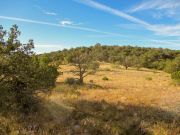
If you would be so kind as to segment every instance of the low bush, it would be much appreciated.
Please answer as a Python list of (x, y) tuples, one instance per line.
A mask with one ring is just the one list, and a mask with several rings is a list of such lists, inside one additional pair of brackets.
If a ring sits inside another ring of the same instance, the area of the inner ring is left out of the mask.
[(101, 71), (111, 71), (111, 69), (109, 68), (105, 68)]
[(66, 78), (65, 83), (71, 85), (78, 84), (78, 80), (74, 78)]
[(166, 62), (166, 67), (164, 69), (166, 72), (171, 73), (175, 72), (180, 71), (180, 57), (176, 57), (174, 60), (170, 61), (170, 60)]
[(62, 83), (58, 85), (53, 89), (53, 90), (57, 92), (59, 92), (66, 95), (75, 96), (75, 97), (80, 95), (80, 93), (81, 92), (77, 91), (81, 89), (81, 86), (79, 85), (71, 85), (63, 83)]
[(152, 77), (146, 77), (146, 81), (147, 80), (151, 81), (152, 79)]
[(93, 80), (89, 80), (90, 83), (94, 83), (94, 81)]
[(180, 82), (180, 71), (175, 71), (177, 72), (173, 72), (171, 75), (171, 77), (172, 79), (177, 81)]
[(105, 76), (102, 78), (102, 80), (107, 81), (109, 80), (109, 78)]

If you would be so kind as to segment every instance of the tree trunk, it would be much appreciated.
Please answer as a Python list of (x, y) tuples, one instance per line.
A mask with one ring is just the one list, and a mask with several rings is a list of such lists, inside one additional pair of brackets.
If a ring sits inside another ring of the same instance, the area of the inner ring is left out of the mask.
[(83, 84), (83, 76), (80, 76), (79, 81), (80, 84)]
[(79, 70), (80, 74), (79, 72), (79, 83), (82, 84), (83, 84), (83, 75), (81, 66), (79, 66), (80, 69)]

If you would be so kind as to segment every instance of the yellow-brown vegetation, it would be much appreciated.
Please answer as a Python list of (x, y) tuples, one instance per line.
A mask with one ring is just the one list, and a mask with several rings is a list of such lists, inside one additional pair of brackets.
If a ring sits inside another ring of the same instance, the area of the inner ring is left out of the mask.
[[(85, 78), (85, 86), (71, 86), (64, 84), (64, 80), (68, 77), (73, 77), (69, 70), (74, 68), (67, 65), (61, 67), (64, 74), (57, 79), (57, 85), (49, 99), (56, 106), (49, 106), (49, 108), (56, 119), (57, 120), (66, 121), (65, 128), (63, 132), (65, 134), (90, 134), (95, 135), (106, 134), (119, 135), (123, 134), (132, 135), (150, 134), (159, 135), (176, 135), (180, 134), (180, 87), (173, 84), (169, 74), (161, 71), (157, 71), (146, 69), (137, 70), (132, 68), (125, 70), (121, 67), (118, 67), (111, 64), (101, 63), (100, 69), (95, 75), (91, 75)], [(103, 76), (107, 76), (109, 80), (107, 81), (102, 80)]]

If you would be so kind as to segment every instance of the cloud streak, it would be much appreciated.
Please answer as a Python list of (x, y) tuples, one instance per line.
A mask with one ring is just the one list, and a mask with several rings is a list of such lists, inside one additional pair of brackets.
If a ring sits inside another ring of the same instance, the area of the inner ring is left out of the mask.
[(57, 16), (58, 14), (54, 12), (50, 12), (45, 10), (39, 6), (37, 5), (34, 6), (34, 7), (40, 10), (43, 14), (53, 16)]
[(90, 0), (75, 0), (75, 1), (89, 6), (103, 11), (110, 13), (117, 16), (122, 17), (133, 22), (146, 26), (149, 26), (150, 24), (144, 21), (129, 15), (123, 12), (116, 9), (114, 9), (112, 8), (97, 2)]
[(59, 50), (68, 49), (72, 47), (73, 46), (70, 46), (66, 44), (36, 44), (35, 47), (35, 49), (34, 49), (37, 54), (41, 54), (46, 52), (46, 53)]
[(74, 23), (72, 21), (64, 20), (59, 22), (61, 23), (60, 24), (64, 26), (65, 25), (72, 25)]
[(53, 16), (57, 16), (57, 13), (51, 12), (46, 12), (45, 10), (44, 14)]
[(148, 1), (146, 0), (135, 6), (131, 9), (128, 11), (131, 13), (142, 11), (147, 11), (151, 10), (152, 14), (152, 18), (153, 17), (157, 19), (161, 19), (163, 17), (170, 17), (174, 19), (179, 19), (180, 13), (180, 1), (178, 0), (148, 0)]
[(150, 1), (145, 1), (140, 4), (136, 6), (132, 9), (129, 11), (134, 12), (145, 10), (153, 9), (160, 10), (166, 9), (170, 10), (168, 9), (173, 9), (180, 8), (180, 1), (178, 0), (148, 0)]
[(92, 0), (73, 0), (76, 2), (81, 3), (85, 5), (89, 6), (96, 9), (104, 11), (113, 15), (118, 16), (125, 19), (137, 24), (140, 24), (141, 25), (148, 30), (155, 32), (155, 34), (159, 35), (168, 36), (180, 36), (180, 30), (179, 26), (180, 24), (174, 25), (175, 26), (159, 25), (154, 25), (147, 22), (143, 20), (137, 18), (121, 11), (110, 7), (100, 3), (96, 2)]
[(14, 21), (24, 22), (29, 23), (38, 24), (52, 26), (65, 28), (74, 29), (78, 30), (91, 32), (103, 34), (117, 36), (123, 37), (123, 35), (115, 33), (108, 32), (95, 29), (86, 27), (82, 27), (70, 25), (65, 25), (53, 23), (42, 21), (40, 21), (28, 19), (14, 17), (4, 16), (0, 16), (0, 19), (2, 19)]

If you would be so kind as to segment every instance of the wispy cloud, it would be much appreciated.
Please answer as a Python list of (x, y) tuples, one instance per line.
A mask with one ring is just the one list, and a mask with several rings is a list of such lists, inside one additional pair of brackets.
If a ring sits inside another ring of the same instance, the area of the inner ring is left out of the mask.
[(170, 25), (166, 25), (160, 24), (162, 25), (152, 25), (154, 26), (150, 27), (150, 30), (152, 30), (156, 32), (156, 35), (171, 36), (175, 36), (176, 37), (180, 36), (180, 24), (172, 25), (174, 26)]
[(145, 26), (149, 26), (149, 25), (148, 23), (144, 21), (134, 17), (123, 12), (119, 10), (115, 9), (112, 8), (97, 2), (90, 0), (76, 0), (74, 1), (79, 2), (94, 8), (99, 9), (112, 14), (117, 16), (122, 17), (133, 22), (141, 24)]
[(130, 21), (134, 23), (142, 25), (142, 26), (148, 30), (155, 32), (155, 34), (159, 35), (168, 36), (180, 36), (180, 30), (179, 26), (180, 24), (172, 25), (174, 26), (160, 25), (154, 25), (149, 23), (145, 21), (130, 15), (121, 11), (110, 7), (100, 3), (96, 2), (92, 0), (73, 0), (75, 1), (89, 6), (106, 12), (120, 17)]
[(144, 30), (143, 26), (139, 24), (131, 23), (124, 24), (120, 23), (122, 24), (118, 24), (114, 26), (118, 27), (122, 29), (131, 30), (139, 30), (137, 31), (141, 30)]
[(178, 0), (151, 0), (147, 1), (147, 0), (135, 6), (131, 9), (128, 11), (132, 13), (135, 12), (137, 12), (145, 10), (155, 10), (154, 15), (153, 13), (153, 17), (158, 18), (158, 19), (164, 16), (167, 17), (175, 17), (177, 18), (180, 14), (180, 1)]
[(53, 12), (43, 12), (47, 15), (57, 16), (57, 13)]
[(58, 44), (48, 44), (40, 43), (42, 44), (37, 43), (36, 45), (35, 43), (35, 52), (38, 54), (45, 53), (46, 51), (46, 53), (59, 50), (68, 49), (72, 47), (73, 46), (70, 46), (66, 44), (60, 44), (62, 43)]
[(180, 1), (178, 0), (151, 0), (147, 1), (147, 0), (143, 2), (131, 9), (132, 12), (135, 12), (144, 10), (155, 9), (159, 10), (166, 9), (171, 9), (180, 8)]
[(61, 23), (60, 24), (64, 26), (65, 25), (72, 25), (74, 23), (72, 21), (64, 20), (59, 22)]
[(164, 45), (175, 46), (179, 48), (180, 46), (179, 40), (172, 40), (174, 41), (170, 40), (151, 40), (152, 42), (157, 43)]
[(66, 19), (59, 22), (59, 23), (64, 26), (71, 26), (69, 25), (74, 26), (78, 26), (84, 24), (82, 23), (75, 23), (75, 22), (68, 19), (69, 20)]
[(44, 10), (43, 8), (37, 5), (34, 6), (34, 7), (41, 11), (43, 14), (53, 16), (57, 16), (58, 14), (57, 13)]
[(12, 21), (16, 21), (30, 23), (39, 24), (51, 26), (61, 27), (63, 28), (76, 29), (78, 30), (91, 32), (103, 34), (117, 36), (123, 37), (123, 35), (115, 33), (108, 32), (95, 29), (87, 27), (83, 27), (71, 25), (65, 25), (54, 23), (42, 21), (33, 20), (29, 19), (20, 18), (14, 17), (4, 16), (0, 16), (0, 19), (10, 20)]

